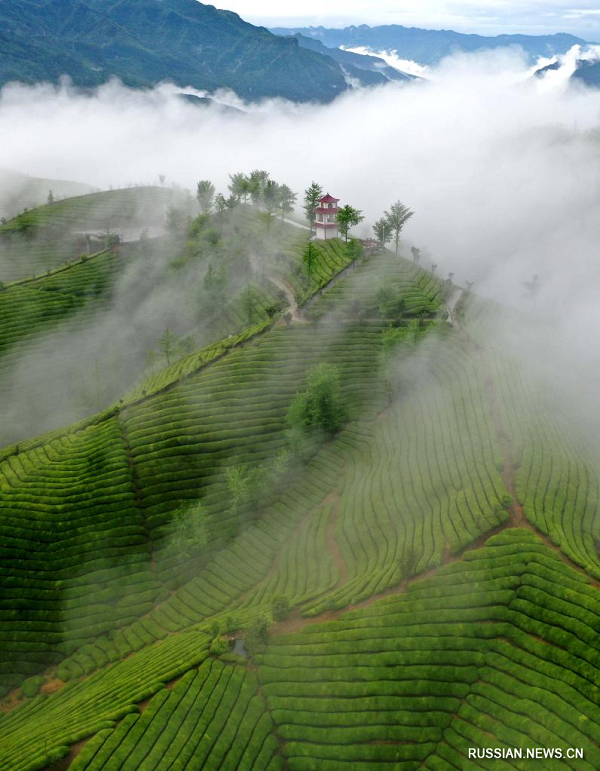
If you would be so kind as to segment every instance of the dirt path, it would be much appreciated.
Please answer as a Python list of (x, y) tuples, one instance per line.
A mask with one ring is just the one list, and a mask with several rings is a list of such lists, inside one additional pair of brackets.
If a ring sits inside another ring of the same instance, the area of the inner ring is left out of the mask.
[(453, 286), (446, 302), (447, 316), (447, 320), (455, 329), (459, 329), (459, 325), (455, 310), (458, 303), (464, 294), (464, 290), (458, 286)]
[(256, 274), (262, 275), (279, 289), (285, 296), (289, 307), (289, 311), (292, 317), (292, 321), (299, 323), (307, 323), (298, 305), (293, 289), (289, 283), (279, 276), (271, 275), (263, 272), (263, 268), (256, 254), (251, 254), (250, 259), (250, 263), (253, 270)]
[(281, 290), (285, 294), (289, 307), (289, 311), (292, 317), (292, 321), (300, 323), (308, 323), (304, 317), (302, 311), (299, 307), (292, 288), (285, 280), (279, 277), (271, 275), (266, 275), (267, 279)]
[(501, 449), (503, 464), (502, 477), (505, 485), (513, 500), (512, 504), (509, 510), (509, 518), (505, 527), (517, 527), (535, 529), (528, 521), (525, 516), (517, 495), (515, 474), (516, 469), (511, 452), (510, 441), (504, 430), (497, 399), (493, 380), (491, 375), (488, 371), (485, 382), (485, 390), (492, 417), (496, 435)]
[(301, 229), (310, 231), (311, 229), (310, 227), (301, 223), (295, 221), (291, 219), (283, 217), (283, 222)]

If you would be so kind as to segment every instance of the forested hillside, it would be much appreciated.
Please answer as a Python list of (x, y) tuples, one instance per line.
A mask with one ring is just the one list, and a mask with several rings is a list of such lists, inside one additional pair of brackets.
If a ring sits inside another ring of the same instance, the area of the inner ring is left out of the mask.
[(67, 74), (77, 86), (91, 87), (99, 85), (116, 76), (130, 87), (145, 88), (166, 80), (182, 87), (193, 87), (211, 92), (227, 87), (249, 101), (278, 96), (298, 101), (330, 101), (348, 88), (341, 67), (333, 60), (299, 47), (296, 39), (285, 40), (243, 21), (237, 14), (191, 0), (30, 0), (14, 0), (0, 7), (0, 85), (14, 81), (27, 83), (56, 82)]

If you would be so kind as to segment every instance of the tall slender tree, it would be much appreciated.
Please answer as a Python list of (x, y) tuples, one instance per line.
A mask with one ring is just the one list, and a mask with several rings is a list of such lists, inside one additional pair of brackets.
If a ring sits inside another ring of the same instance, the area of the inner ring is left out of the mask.
[(377, 220), (373, 226), (373, 230), (377, 240), (383, 249), (392, 237), (392, 230), (384, 216), (383, 217)]
[(228, 205), (226, 200), (222, 193), (218, 193), (215, 199), (215, 204), (218, 214), (222, 214), (226, 210)]
[(208, 180), (200, 180), (197, 185), (197, 192), (196, 196), (202, 213), (206, 214), (210, 214), (213, 208), (215, 196), (215, 186)]
[(323, 194), (323, 190), (320, 184), (313, 181), (309, 187), (306, 190), (304, 194), (304, 210), (306, 217), (309, 222), (311, 232), (313, 231), (316, 209), (318, 205), (318, 200)]
[(230, 182), (228, 186), (231, 196), (236, 198), (240, 202), (244, 196), (248, 194), (247, 187), (248, 180), (245, 174), (241, 173), (236, 173), (230, 176)]
[(293, 193), (287, 185), (283, 184), (279, 186), (279, 207), (282, 220), (293, 211), (297, 198), (297, 194)]
[(308, 276), (311, 277), (314, 271), (315, 266), (319, 259), (320, 253), (316, 246), (311, 242), (309, 242), (304, 250), (302, 258), (305, 269)]
[(385, 212), (384, 216), (393, 234), (395, 246), (395, 253), (398, 254), (400, 238), (401, 232), (406, 222), (413, 216), (414, 212), (404, 205), (399, 201), (398, 201), (392, 205), (389, 212)]
[(337, 219), (339, 229), (344, 236), (347, 243), (350, 228), (359, 224), (364, 218), (361, 211), (356, 209), (349, 205), (340, 208), (338, 212)]
[(260, 170), (256, 169), (251, 172), (249, 176), (249, 193), (253, 203), (258, 206), (262, 201), (265, 186), (270, 176), (268, 172), (264, 170)]
[(278, 183), (273, 180), (267, 179), (263, 187), (262, 200), (265, 210), (271, 214), (273, 213), (278, 206), (280, 195), (280, 187)]

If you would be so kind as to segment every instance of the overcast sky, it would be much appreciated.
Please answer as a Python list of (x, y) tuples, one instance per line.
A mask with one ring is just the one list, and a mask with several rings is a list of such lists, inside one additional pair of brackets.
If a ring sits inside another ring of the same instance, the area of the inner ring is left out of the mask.
[(595, 42), (600, 42), (600, 0), (574, 0), (570, 5), (561, 0), (303, 0), (213, 0), (214, 5), (234, 11), (250, 22), (267, 26), (345, 26), (351, 24), (398, 24), (431, 28), (450, 28), (462, 31), (489, 34), (511, 33), (544, 34), (565, 31)]

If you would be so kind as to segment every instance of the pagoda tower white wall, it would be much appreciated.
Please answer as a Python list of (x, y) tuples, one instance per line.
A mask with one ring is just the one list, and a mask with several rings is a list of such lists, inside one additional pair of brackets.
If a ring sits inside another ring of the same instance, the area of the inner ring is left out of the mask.
[(339, 237), (339, 230), (337, 221), (338, 207), (338, 200), (328, 194), (318, 200), (318, 206), (315, 212), (314, 226), (316, 239), (321, 240), (327, 240)]

